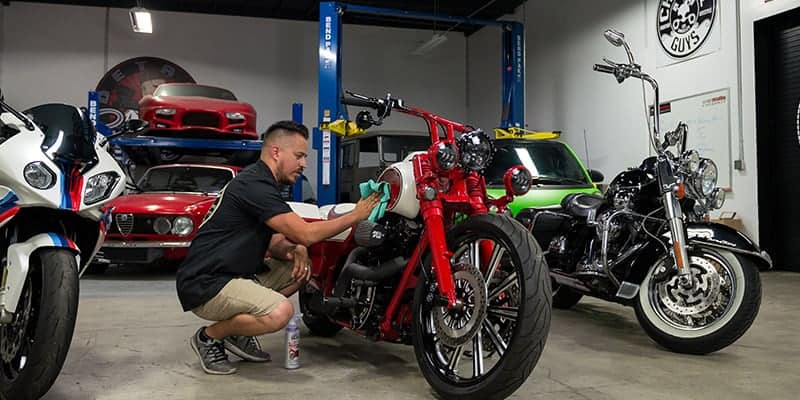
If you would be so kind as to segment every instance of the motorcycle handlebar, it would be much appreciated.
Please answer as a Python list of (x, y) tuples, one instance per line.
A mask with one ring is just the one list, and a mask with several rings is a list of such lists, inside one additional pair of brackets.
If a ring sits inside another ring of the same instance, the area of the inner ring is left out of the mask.
[(341, 102), (345, 105), (350, 105), (359, 107), (377, 109), (378, 107), (378, 103), (373, 101), (349, 97), (342, 97)]
[(602, 64), (595, 64), (593, 68), (594, 70), (595, 71), (605, 73), (614, 74), (615, 72), (615, 68), (611, 66)]

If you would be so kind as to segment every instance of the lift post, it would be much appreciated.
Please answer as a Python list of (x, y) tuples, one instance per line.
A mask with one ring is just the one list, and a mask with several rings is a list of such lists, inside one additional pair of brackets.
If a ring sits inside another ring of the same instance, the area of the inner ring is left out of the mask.
[(319, 115), (318, 125), (314, 128), (313, 146), (318, 152), (318, 182), (317, 186), (318, 204), (323, 205), (336, 203), (339, 196), (338, 156), (338, 138), (328, 130), (318, 129), (323, 124), (339, 119), (348, 119), (346, 108), (341, 105), (342, 87), (341, 69), (342, 27), (342, 17), (344, 13), (353, 13), (394, 16), (404, 18), (488, 26), (499, 26), (502, 30), (502, 46), (503, 50), (502, 71), (503, 80), (501, 128), (517, 127), (524, 128), (524, 70), (525, 66), (524, 53), (524, 26), (520, 22), (469, 18), (332, 2), (320, 2), (319, 49), (319, 91), (318, 95)]

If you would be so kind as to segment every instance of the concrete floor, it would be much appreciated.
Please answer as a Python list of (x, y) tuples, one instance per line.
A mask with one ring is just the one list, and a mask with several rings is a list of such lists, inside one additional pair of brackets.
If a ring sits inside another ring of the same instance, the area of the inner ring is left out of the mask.
[[(433, 397), (428, 385), (420, 374), (411, 347), (369, 342), (346, 332), (330, 340), (303, 336), (301, 342), (303, 368), (289, 372), (283, 368), (283, 334), (264, 337), (262, 342), (275, 361), (265, 364), (238, 363), (239, 373), (230, 377), (204, 375), (186, 340), (202, 322), (179, 308), (171, 274), (157, 271), (112, 270), (103, 276), (83, 279), (79, 315), (72, 346), (61, 375), (44, 399), (292, 399), (324, 398), (345, 399), (421, 399)], [(526, 399), (797, 399), (800, 387), (796, 369), (800, 366), (800, 295), (800, 274), (772, 272), (763, 274), (764, 294), (760, 315), (749, 332), (733, 346), (710, 356), (683, 356), (660, 349), (640, 330), (631, 309), (590, 299), (567, 311), (555, 311), (546, 350), (530, 378), (511, 398)]]

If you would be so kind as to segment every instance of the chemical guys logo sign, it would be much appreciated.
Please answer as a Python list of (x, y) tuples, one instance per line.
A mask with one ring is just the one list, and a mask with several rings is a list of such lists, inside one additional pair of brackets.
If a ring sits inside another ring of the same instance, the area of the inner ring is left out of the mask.
[(657, 22), (659, 42), (666, 53), (672, 58), (681, 60), (686, 59), (696, 53), (711, 35), (715, 20), (715, 15), (717, 11), (717, 0), (659, 0)]
[(110, 69), (101, 79), (96, 89), (100, 101), (99, 120), (112, 129), (129, 119), (138, 119), (139, 102), (145, 95), (152, 95), (159, 84), (166, 83), (196, 83), (192, 76), (178, 65), (164, 59), (153, 57), (138, 57), (124, 61)]

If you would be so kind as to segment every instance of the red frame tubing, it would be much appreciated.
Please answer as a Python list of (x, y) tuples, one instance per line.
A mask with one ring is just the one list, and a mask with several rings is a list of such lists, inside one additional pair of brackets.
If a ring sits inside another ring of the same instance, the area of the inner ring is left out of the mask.
[(406, 266), (400, 281), (396, 287), (389, 304), (384, 314), (384, 318), (379, 327), (382, 337), (387, 340), (396, 340), (399, 336), (399, 331), (393, 327), (393, 322), (396, 311), (402, 303), (403, 296), (406, 291), (415, 287), (417, 283), (413, 279), (418, 265), (420, 265), (421, 258), (428, 246), (429, 242), (428, 232), (426, 229), (423, 233), (419, 243), (412, 254)]

